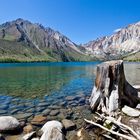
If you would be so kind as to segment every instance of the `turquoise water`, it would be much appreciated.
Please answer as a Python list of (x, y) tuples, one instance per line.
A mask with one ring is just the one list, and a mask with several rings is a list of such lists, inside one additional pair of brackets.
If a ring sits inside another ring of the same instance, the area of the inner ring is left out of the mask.
[(101, 62), (72, 62), (66, 63), (60, 62), (62, 63), (4, 63), (0, 64), (0, 94), (3, 95), (7, 95), (11, 96), (24, 98), (28, 98), (28, 99), (37, 97), (39, 98), (43, 98), (44, 96), (56, 94), (58, 95), (62, 94), (69, 95), (75, 94), (80, 91), (84, 93), (84, 94), (88, 94), (90, 93), (92, 89), (93, 83), (95, 77), (95, 73), (96, 65), (100, 63)]
[[(0, 64), (0, 115), (14, 115), (18, 118), (20, 113), (20, 117), (26, 115), (26, 116), (42, 114), (47, 109), (60, 111), (55, 117), (60, 117), (59, 115), (63, 113), (63, 108), (66, 113), (68, 109), (73, 110), (73, 115), (70, 117), (73, 119), (79, 116), (75, 116), (79, 110), (78, 106), (81, 107), (80, 112), (85, 111), (82, 114), (84, 118), (91, 115), (90, 111), (88, 109), (89, 101), (89, 97), (92, 91), (96, 74), (96, 66), (102, 62), (70, 62), (68, 63), (24, 63)], [(139, 79), (140, 71), (140, 63), (125, 63), (124, 65), (126, 78), (132, 85), (136, 84), (140, 84), (140, 77)], [(82, 108), (87, 107), (87, 110)], [(77, 106), (77, 110), (76, 109)]]

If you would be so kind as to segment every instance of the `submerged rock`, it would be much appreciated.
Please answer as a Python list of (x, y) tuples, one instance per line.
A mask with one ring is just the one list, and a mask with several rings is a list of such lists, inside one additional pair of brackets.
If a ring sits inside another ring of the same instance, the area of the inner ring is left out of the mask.
[(31, 124), (36, 125), (41, 125), (45, 124), (45, 123), (47, 119), (47, 117), (40, 115), (35, 116), (33, 119), (32, 118)]
[(11, 116), (1, 116), (0, 119), (0, 132), (5, 132), (3, 133), (10, 131), (16, 131), (20, 129), (20, 125), (19, 121), (15, 118)]
[(43, 116), (45, 116), (50, 115), (48, 114), (52, 111), (50, 109), (46, 109), (42, 112)]
[(19, 120), (26, 120), (32, 116), (33, 116), (33, 113), (20, 113), (13, 116)]
[(59, 114), (59, 110), (52, 110), (50, 113), (51, 116), (55, 116)]
[(63, 118), (62, 123), (64, 126), (66, 130), (72, 130), (76, 129), (76, 124), (75, 124), (71, 121), (72, 120), (64, 119)]
[(129, 116), (133, 117), (137, 117), (140, 116), (140, 111), (134, 109), (130, 107), (125, 105), (122, 109), (122, 112)]
[(48, 122), (43, 126), (41, 130), (43, 133), (43, 135), (42, 135), (40, 140), (64, 140), (64, 136), (62, 132), (62, 129), (63, 127), (61, 123), (57, 121), (50, 121)]

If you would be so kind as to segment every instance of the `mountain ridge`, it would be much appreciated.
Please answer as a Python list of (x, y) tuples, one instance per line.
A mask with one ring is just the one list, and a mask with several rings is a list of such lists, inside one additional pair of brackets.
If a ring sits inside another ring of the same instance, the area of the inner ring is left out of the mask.
[(90, 54), (103, 59), (119, 59), (124, 57), (133, 53), (136, 53), (140, 51), (140, 22), (136, 22), (138, 23), (131, 24), (125, 27), (120, 29), (116, 32), (110, 36), (105, 36), (96, 40), (91, 41), (86, 44), (85, 44), (82, 46), (86, 49), (86, 53)]
[[(27, 56), (29, 55), (32, 57), (36, 56), (39, 58), (40, 56), (41, 60), (39, 61), (83, 61), (87, 59), (85, 54), (81, 51), (80, 50), (75, 43), (74, 43), (69, 39), (68, 38), (57, 31), (54, 31), (53, 29), (45, 27), (40, 24), (34, 24), (28, 21), (29, 20), (24, 20), (20, 18), (19, 19), (9, 22), (3, 23), (5, 24), (0, 25), (0, 40), (3, 41), (8, 41), (15, 42), (15, 44), (20, 43), (24, 44), (22, 47), (24, 51), (25, 57), (26, 58), (30, 59), (31, 58)], [(11, 48), (13, 52), (13, 46), (10, 46), (8, 51), (3, 52), (3, 57), (6, 54), (12, 57), (13, 54), (8, 53), (8, 52)], [(17, 56), (20, 54), (24, 57), (22, 52), (18, 51)], [(4, 50), (4, 47), (0, 46), (0, 51)], [(35, 61), (34, 58), (33, 61)]]
[(0, 61), (3, 62), (7, 61), (16, 62), (14, 61), (20, 62), (24, 62), (45, 61), (49, 62), (64, 61), (66, 62), (71, 61), (80, 61), (103, 60), (122, 59), (127, 60), (132, 59), (132, 55), (135, 54), (136, 57), (133, 57), (133, 61), (134, 59), (140, 60), (139, 54), (140, 50), (140, 22), (132, 24), (120, 29), (116, 32), (110, 36), (105, 36), (89, 42), (82, 45), (78, 45), (70, 40), (69, 38), (59, 32), (54, 30), (49, 27), (45, 27), (42, 25), (37, 23), (33, 23), (27, 20), (19, 18), (9, 22), (4, 23), (0, 25)]

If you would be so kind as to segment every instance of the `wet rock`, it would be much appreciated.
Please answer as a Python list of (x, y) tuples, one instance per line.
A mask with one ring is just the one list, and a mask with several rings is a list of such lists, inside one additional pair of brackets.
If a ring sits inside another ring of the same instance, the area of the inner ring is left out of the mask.
[(50, 115), (48, 114), (52, 111), (50, 109), (46, 109), (42, 112), (43, 116), (45, 116)]
[(46, 109), (45, 108), (45, 107), (37, 107), (36, 110), (36, 112), (41, 112)]
[(40, 115), (35, 116), (32, 120), (31, 123), (31, 124), (36, 125), (40, 125), (38, 126), (45, 124), (47, 120), (47, 117)]
[(79, 101), (80, 104), (84, 104), (85, 102), (85, 98), (80, 98)]
[(140, 111), (137, 110), (132, 108), (125, 105), (122, 109), (122, 112), (127, 115), (132, 117), (136, 117), (140, 116)]
[(58, 104), (61, 106), (65, 106), (66, 105), (66, 101), (64, 101)]
[(30, 140), (35, 137), (36, 137), (36, 132), (34, 131), (30, 133), (29, 133), (25, 135), (24, 134), (23, 140)]
[(26, 110), (26, 113), (35, 113), (36, 112), (35, 108), (30, 108)]
[(77, 97), (75, 96), (67, 96), (65, 99), (68, 101), (72, 101), (77, 99)]
[(49, 109), (60, 109), (61, 107), (60, 106), (52, 105), (53, 106), (48, 106)]
[(61, 114), (57, 114), (59, 115), (57, 116), (60, 121), (66, 118), (66, 117), (63, 113), (59, 113)]
[(56, 116), (47, 116), (47, 121), (57, 120), (59, 118)]
[(8, 105), (0, 105), (0, 109), (4, 110), (8, 108)]
[(23, 128), (23, 130), (25, 133), (29, 133), (33, 131), (33, 126), (30, 124), (26, 126)]
[(1, 116), (0, 119), (0, 132), (6, 132), (11, 131), (12, 132), (13, 131), (14, 132), (19, 130), (20, 129), (20, 125), (19, 121), (15, 118), (11, 116)]
[(32, 116), (33, 116), (33, 113), (20, 113), (15, 115), (14, 116), (14, 117), (21, 121), (24, 120), (26, 120)]
[(12, 114), (14, 114), (18, 112), (19, 111), (21, 110), (19, 109), (15, 109), (9, 112)]
[(50, 106), (48, 105), (50, 104), (46, 102), (42, 102), (37, 105), (37, 106), (42, 107)]
[(67, 131), (76, 129), (76, 124), (74, 124), (71, 120), (65, 119), (64, 120), (63, 118), (62, 123)]
[(7, 111), (5, 110), (0, 110), (0, 115), (8, 114), (7, 113)]
[(64, 135), (62, 133), (62, 129), (63, 127), (61, 123), (57, 121), (50, 121), (46, 123), (41, 129), (41, 130), (43, 133), (43, 134), (40, 140), (64, 140)]
[(51, 116), (55, 116), (59, 114), (59, 110), (52, 110), (50, 113)]

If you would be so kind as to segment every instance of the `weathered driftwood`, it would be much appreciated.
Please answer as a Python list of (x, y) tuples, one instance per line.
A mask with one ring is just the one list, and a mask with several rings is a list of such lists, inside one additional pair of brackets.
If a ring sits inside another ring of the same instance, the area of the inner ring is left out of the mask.
[(94, 125), (101, 128), (102, 129), (115, 135), (126, 139), (129, 140), (138, 140), (136, 138), (129, 136), (116, 132), (112, 130), (110, 130), (103, 126), (99, 124), (92, 121), (90, 121), (86, 119), (84, 119), (86, 122)]
[(107, 117), (103, 115), (101, 115), (98, 113), (96, 114), (98, 114), (100, 118), (105, 119), (110, 121), (114, 124), (120, 127), (121, 130), (129, 131), (127, 132), (133, 135), (133, 136), (139, 140), (140, 140), (140, 136), (130, 127), (122, 123), (118, 120), (116, 122), (115, 118), (111, 117)]
[(140, 102), (140, 98), (138, 98), (138, 91), (133, 87), (126, 81), (124, 72), (123, 61), (121, 60), (117, 60), (115, 61), (111, 61), (105, 62), (97, 66), (97, 70), (94, 88), (93, 88), (91, 96), (89, 100), (90, 101), (90, 105), (93, 111), (100, 110), (110, 115), (116, 111), (116, 110), (121, 108), (122, 106), (127, 105), (133, 107), (134, 107)]

